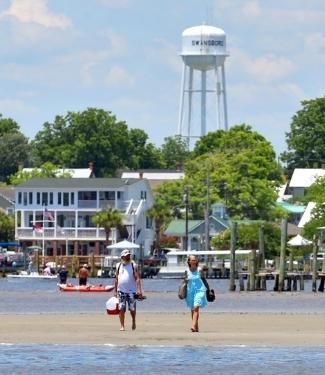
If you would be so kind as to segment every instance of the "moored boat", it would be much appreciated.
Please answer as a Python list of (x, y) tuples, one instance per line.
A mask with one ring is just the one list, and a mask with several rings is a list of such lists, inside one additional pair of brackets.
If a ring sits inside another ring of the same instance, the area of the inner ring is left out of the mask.
[(16, 274), (8, 274), (5, 276), (9, 279), (24, 279), (24, 280), (29, 279), (33, 279), (52, 280), (57, 280), (57, 275), (46, 275), (40, 274), (37, 272), (32, 272), (28, 273), (27, 271), (21, 271), (20, 273)]
[(95, 285), (81, 285), (81, 286), (68, 283), (69, 284), (58, 284), (60, 291), (67, 292), (108, 292), (113, 290), (115, 286), (111, 285), (101, 285), (103, 284)]

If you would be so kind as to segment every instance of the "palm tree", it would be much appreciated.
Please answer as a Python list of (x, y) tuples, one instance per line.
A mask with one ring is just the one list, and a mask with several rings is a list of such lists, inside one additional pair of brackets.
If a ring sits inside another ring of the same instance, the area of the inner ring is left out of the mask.
[(106, 242), (108, 245), (111, 230), (114, 228), (120, 229), (122, 226), (122, 222), (123, 216), (120, 211), (116, 209), (111, 207), (107, 207), (94, 215), (92, 218), (92, 222), (96, 225), (104, 228), (106, 235)]
[(162, 203), (158, 203), (157, 200), (154, 205), (148, 210), (147, 215), (152, 219), (154, 219), (155, 223), (155, 244), (157, 249), (160, 249), (161, 246), (160, 243), (161, 236), (163, 229), (166, 225), (170, 218), (171, 213), (169, 208), (168, 206)]

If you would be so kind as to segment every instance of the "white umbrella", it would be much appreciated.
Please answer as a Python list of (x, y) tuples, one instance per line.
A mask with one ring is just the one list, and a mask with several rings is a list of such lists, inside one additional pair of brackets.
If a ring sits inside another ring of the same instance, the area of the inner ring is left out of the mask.
[(298, 234), (287, 242), (289, 246), (304, 246), (311, 245), (312, 243), (312, 241), (310, 241), (304, 238), (300, 235)]
[(108, 249), (138, 249), (140, 246), (137, 244), (130, 242), (126, 240), (123, 240), (123, 241), (107, 246)]

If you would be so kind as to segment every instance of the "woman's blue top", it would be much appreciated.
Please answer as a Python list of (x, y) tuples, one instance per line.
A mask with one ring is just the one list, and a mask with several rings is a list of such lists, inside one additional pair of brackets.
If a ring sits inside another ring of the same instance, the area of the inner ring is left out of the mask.
[(189, 308), (192, 309), (195, 307), (204, 307), (207, 305), (206, 294), (206, 288), (202, 281), (200, 273), (200, 269), (199, 267), (195, 270), (197, 271), (191, 272), (189, 269), (187, 272), (188, 277), (187, 292), (186, 303)]

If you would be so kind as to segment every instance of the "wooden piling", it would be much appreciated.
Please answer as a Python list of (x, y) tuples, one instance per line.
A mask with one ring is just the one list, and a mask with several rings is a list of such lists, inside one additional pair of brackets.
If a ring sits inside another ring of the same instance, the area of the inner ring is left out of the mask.
[(315, 292), (317, 291), (317, 245), (316, 236), (314, 236), (313, 247), (313, 255), (312, 280), (312, 291)]
[(279, 282), (278, 291), (281, 292), (284, 290), (285, 268), (286, 264), (286, 257), (285, 252), (286, 254), (287, 234), (287, 219), (283, 218), (285, 219), (282, 219), (281, 230), (281, 243), (280, 256), (279, 277)]
[(304, 290), (304, 276), (302, 273), (299, 278), (300, 282), (300, 290)]
[(235, 253), (237, 238), (237, 222), (233, 221), (231, 227), (231, 233), (230, 252), (230, 272), (229, 276), (230, 280), (229, 289), (231, 291), (235, 291), (236, 287), (235, 282)]
[(262, 276), (261, 277), (261, 290), (266, 291), (267, 289), (266, 276), (264, 275)]
[(318, 289), (319, 292), (324, 292), (324, 285), (325, 279), (325, 275), (320, 275), (320, 281)]
[(255, 283), (256, 265), (256, 251), (257, 250), (253, 249), (250, 254), (249, 257), (249, 286), (248, 290), (250, 291), (254, 291), (255, 289)]
[(264, 237), (264, 227), (262, 223), (259, 228), (259, 263), (258, 268), (263, 269), (265, 268), (265, 256)]
[(238, 277), (239, 279), (239, 289), (240, 291), (244, 291), (245, 290), (244, 283), (244, 277), (242, 273), (241, 274), (240, 273)]

